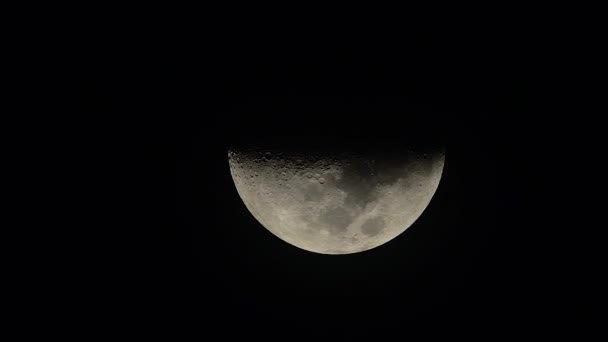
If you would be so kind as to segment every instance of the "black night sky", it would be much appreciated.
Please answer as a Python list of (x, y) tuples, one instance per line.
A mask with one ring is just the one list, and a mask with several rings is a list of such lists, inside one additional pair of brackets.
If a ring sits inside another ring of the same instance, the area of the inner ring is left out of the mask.
[[(448, 333), (454, 328), (501, 334), (527, 330), (544, 331), (557, 325), (579, 327), (593, 321), (594, 301), (585, 297), (589, 263), (584, 263), (583, 247), (562, 228), (553, 185), (560, 183), (554, 154), (544, 152), (558, 134), (548, 120), (560, 110), (560, 105), (549, 105), (551, 80), (545, 77), (552, 63), (534, 34), (510, 29), (490, 30), (442, 28), (408, 30), (391, 36), (327, 35), (321, 40), (303, 32), (266, 35), (246, 30), (221, 34), (176, 23), (170, 28), (150, 25), (110, 34), (102, 28), (86, 36), (80, 88), (81, 110), (90, 130), (102, 132), (98, 147), (112, 162), (98, 166), (116, 190), (102, 199), (120, 209), (116, 220), (99, 231), (97, 241), (104, 245), (94, 264), (110, 276), (99, 279), (101, 301), (109, 303), (107, 316), (122, 317), (120, 325), (162, 328), (240, 334), (293, 330), (300, 335), (323, 338), (328, 331), (351, 336), (375, 336), (378, 331), (396, 331), (406, 337), (409, 328), (429, 327), (430, 331)], [(339, 256), (320, 255), (300, 250), (276, 238), (255, 220), (239, 198), (228, 170), (226, 146), (233, 143), (254, 143), (276, 138), (282, 143), (323, 141), (328, 144), (367, 144), (380, 146), (411, 137), (444, 142), (448, 151), (442, 181), (430, 205), (414, 225), (396, 239), (368, 252)]]

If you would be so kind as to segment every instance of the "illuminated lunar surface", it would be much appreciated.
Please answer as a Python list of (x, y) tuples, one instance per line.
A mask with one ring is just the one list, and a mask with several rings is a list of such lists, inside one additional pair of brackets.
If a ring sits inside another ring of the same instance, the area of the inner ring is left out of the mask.
[(445, 156), (443, 148), (425, 152), (412, 150), (392, 155), (337, 152), (333, 153), (285, 152), (268, 149), (241, 149), (230, 149), (228, 154), (230, 169), (237, 190), (246, 207), (259, 222), (273, 234), (290, 244), (308, 251), (325, 254), (347, 254), (365, 251), (381, 245), (400, 235), (418, 219), (430, 202), (439, 184), (442, 174)]

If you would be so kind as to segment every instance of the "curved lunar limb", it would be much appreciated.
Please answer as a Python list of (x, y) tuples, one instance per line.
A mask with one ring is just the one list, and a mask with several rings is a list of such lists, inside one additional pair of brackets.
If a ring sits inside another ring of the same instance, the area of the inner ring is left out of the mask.
[(313, 252), (325, 254), (344, 254), (360, 252), (380, 246), (401, 234), (417, 220), (430, 202), (437, 188), (442, 175), (445, 157), (444, 148), (424, 149), (410, 148), (397, 153), (389, 152), (374, 153), (289, 151), (270, 148), (232, 148), (228, 153), (230, 169), (237, 191), (248, 209), (259, 222), (277, 237), (297, 247)]

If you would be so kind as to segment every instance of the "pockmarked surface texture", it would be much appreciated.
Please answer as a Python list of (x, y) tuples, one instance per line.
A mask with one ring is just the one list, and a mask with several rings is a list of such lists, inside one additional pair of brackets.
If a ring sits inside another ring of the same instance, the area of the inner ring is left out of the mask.
[(228, 151), (230, 170), (237, 190), (247, 208), (262, 225), (279, 238), (293, 245), (308, 251), (325, 254), (344, 254), (360, 252), (377, 247), (393, 239), (402, 233), (418, 219), (430, 202), (439, 184), (442, 175), (445, 157), (444, 148), (425, 151), (411, 149), (388, 155), (380, 154), (341, 152), (324, 153), (284, 151), (260, 148), (233, 148)]

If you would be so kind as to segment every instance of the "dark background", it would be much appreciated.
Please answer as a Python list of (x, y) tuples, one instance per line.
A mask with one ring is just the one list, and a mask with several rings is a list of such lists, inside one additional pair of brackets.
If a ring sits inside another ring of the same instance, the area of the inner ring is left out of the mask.
[[(559, 83), (567, 75), (545, 43), (551, 38), (542, 32), (505, 27), (491, 30), (448, 26), (394, 31), (394, 35), (346, 34), (311, 36), (308, 32), (267, 35), (242, 29), (236, 33), (185, 26), (177, 20), (170, 25), (141, 25), (110, 34), (102, 27), (84, 35), (80, 86), (81, 134), (93, 140), (99, 160), (93, 162), (101, 207), (119, 214), (101, 223), (84, 248), (95, 247), (93, 269), (104, 275), (91, 278), (108, 326), (141, 326), (143, 330), (179, 327), (233, 334), (290, 330), (318, 338), (331, 331), (347, 336), (376, 335), (378, 331), (426, 328), (450, 334), (453, 328), (504, 333), (533, 330), (542, 333), (592, 326), (596, 315), (592, 276), (596, 267), (578, 232), (586, 231), (581, 218), (574, 225), (567, 214), (575, 209), (571, 188), (576, 185), (560, 172), (578, 151), (562, 137), (574, 128), (558, 118), (567, 110)], [(302, 141), (361, 142), (380, 145), (414, 137), (443, 142), (448, 147), (444, 175), (432, 202), (415, 224), (397, 238), (373, 250), (352, 255), (328, 256), (306, 252), (277, 239), (251, 216), (237, 194), (228, 169), (226, 145), (237, 142), (254, 143), (276, 136), (287, 145), (293, 136)]]

